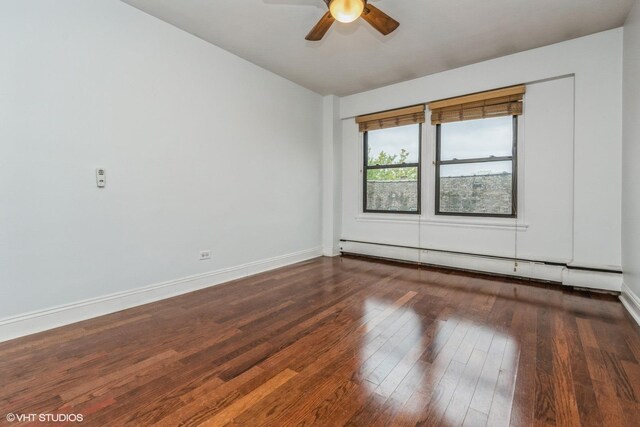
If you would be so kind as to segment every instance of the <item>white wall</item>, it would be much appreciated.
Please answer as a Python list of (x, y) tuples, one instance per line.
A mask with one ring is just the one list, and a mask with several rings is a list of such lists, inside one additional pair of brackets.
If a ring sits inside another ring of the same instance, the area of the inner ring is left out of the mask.
[[(321, 239), (322, 97), (116, 0), (4, 0), (0, 5), (0, 262), (0, 319), (191, 276), (274, 260), (270, 266), (320, 254)], [(107, 188), (95, 188), (95, 167), (107, 168)], [(198, 261), (199, 251), (212, 249), (212, 261)]]
[(640, 324), (640, 166), (640, 92), (640, 84), (638, 80), (640, 75), (640, 3), (636, 2), (624, 26), (623, 99), (623, 111), (622, 180), (622, 235), (623, 265), (625, 289), (624, 301), (637, 320)]
[(341, 187), (342, 183), (341, 176), (342, 153), (341, 148), (341, 123), (339, 113), (339, 98), (331, 95), (323, 97), (323, 180), (322, 184), (323, 196), (323, 256), (335, 256), (339, 254), (339, 244), (341, 225)]
[[(621, 265), (620, 185), (621, 123), (622, 30), (618, 29), (497, 59), (342, 98), (340, 108), (343, 125), (343, 198), (342, 237), (346, 239), (508, 257), (513, 257), (515, 249), (515, 221), (511, 219), (483, 220), (433, 216), (434, 170), (434, 128), (426, 123), (424, 133), (423, 213), (420, 223), (413, 216), (363, 214), (361, 207), (361, 139), (352, 117), (358, 115), (526, 82), (525, 114), (521, 117), (519, 133), (520, 172), (517, 254), (519, 258), (562, 263), (577, 267), (619, 270)], [(563, 281), (570, 284), (599, 287), (598, 279), (576, 279), (575, 270), (563, 272)]]

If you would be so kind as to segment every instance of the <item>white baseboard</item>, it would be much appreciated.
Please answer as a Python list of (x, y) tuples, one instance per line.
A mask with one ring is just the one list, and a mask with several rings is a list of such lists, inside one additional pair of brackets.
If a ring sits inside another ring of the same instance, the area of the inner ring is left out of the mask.
[(616, 273), (571, 269), (561, 265), (556, 265), (530, 261), (518, 260), (516, 271), (514, 271), (514, 260), (510, 259), (466, 254), (400, 247), (360, 242), (344, 241), (340, 243), (342, 252), (413, 262), (424, 264), (524, 278), (534, 279), (560, 283), (564, 285), (616, 292), (620, 292), (622, 284), (622, 274)]
[(622, 291), (619, 297), (622, 303), (629, 313), (640, 327), (640, 297), (633, 292), (627, 285), (623, 283), (622, 287)]
[(141, 305), (183, 294), (223, 283), (321, 256), (323, 250), (319, 247), (231, 267), (156, 284), (51, 308), (0, 319), (0, 342), (47, 330)]
[(340, 255), (340, 250), (337, 248), (328, 247), (324, 247), (322, 250), (322, 255), (328, 257), (335, 257)]

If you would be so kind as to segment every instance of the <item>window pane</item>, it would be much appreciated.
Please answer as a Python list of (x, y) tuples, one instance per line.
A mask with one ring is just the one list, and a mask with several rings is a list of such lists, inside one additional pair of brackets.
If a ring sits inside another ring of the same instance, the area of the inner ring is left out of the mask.
[(418, 163), (419, 152), (420, 124), (416, 124), (371, 131), (367, 132), (368, 156), (368, 165), (379, 165), (409, 163)]
[(513, 117), (498, 117), (494, 118), (455, 122), (442, 124), (440, 129), (441, 135), (441, 160), (484, 158), (492, 156), (511, 156), (513, 143)]
[(501, 162), (490, 162), (466, 164), (444, 165), (440, 166), (440, 204), (439, 211), (443, 213), (469, 213), (492, 214), (512, 214), (512, 161), (503, 161)]
[(414, 212), (418, 210), (418, 171), (417, 167), (411, 167), (409, 168), (396, 168), (369, 170), (367, 172), (367, 210), (394, 211), (410, 211)]

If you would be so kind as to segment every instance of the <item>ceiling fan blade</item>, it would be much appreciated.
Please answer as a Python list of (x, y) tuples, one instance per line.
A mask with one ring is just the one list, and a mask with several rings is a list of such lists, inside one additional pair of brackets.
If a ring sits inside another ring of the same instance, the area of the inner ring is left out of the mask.
[(366, 21), (377, 30), (384, 35), (388, 35), (396, 29), (401, 24), (374, 6), (367, 3), (363, 12), (362, 17)]
[(317, 41), (321, 40), (331, 26), (335, 20), (329, 11), (318, 21), (318, 22), (309, 33), (305, 38), (306, 40), (313, 41)]

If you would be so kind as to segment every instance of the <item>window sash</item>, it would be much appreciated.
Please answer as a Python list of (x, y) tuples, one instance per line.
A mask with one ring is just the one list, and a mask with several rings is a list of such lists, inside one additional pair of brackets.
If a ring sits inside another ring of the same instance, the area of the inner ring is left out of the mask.
[(513, 160), (513, 156), (492, 156), (488, 157), (477, 158), (461, 159), (456, 159), (439, 161), (439, 165), (459, 164), (474, 163), (492, 162), (505, 161)]
[[(517, 122), (518, 124), (517, 115), (512, 115), (512, 156), (500, 156), (465, 159), (441, 160), (441, 147), (442, 143), (441, 136), (441, 124), (436, 124), (436, 160), (435, 165), (436, 172), (435, 187), (435, 215), (452, 216), (487, 217), (517, 218)], [(511, 214), (467, 212), (452, 212), (440, 210), (441, 192), (441, 166), (459, 164), (474, 164), (501, 161), (512, 161), (512, 171)]]
[(392, 169), (397, 168), (404, 168), (419, 167), (419, 163), (398, 163), (400, 164), (378, 165), (370, 165), (366, 166), (366, 169), (369, 170)]
[[(363, 132), (363, 168), (362, 172), (363, 192), (363, 213), (380, 213), (403, 214), (421, 214), (421, 173), (422, 151), (422, 124), (419, 122), (418, 133), (418, 162), (393, 164), (389, 165), (368, 165), (368, 131)], [(373, 170), (396, 169), (397, 168), (416, 168), (417, 172), (417, 181), (416, 210), (384, 210), (368, 209), (368, 199), (367, 195), (368, 171)]]

